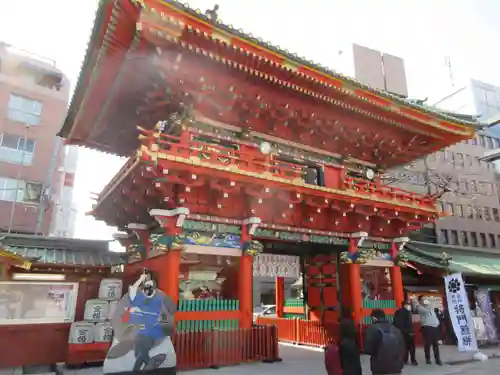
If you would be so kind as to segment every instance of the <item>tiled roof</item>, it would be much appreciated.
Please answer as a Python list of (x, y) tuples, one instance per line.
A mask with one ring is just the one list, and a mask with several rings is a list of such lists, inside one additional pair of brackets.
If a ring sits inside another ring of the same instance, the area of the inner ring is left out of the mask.
[(17, 254), (37, 264), (49, 264), (75, 266), (113, 266), (123, 263), (122, 258), (120, 253), (113, 253), (109, 252), (105, 253), (86, 251), (71, 250), (63, 249), (56, 249), (29, 247), (8, 247), (8, 250)]
[[(433, 107), (428, 106), (424, 104), (419, 104), (412, 100), (390, 93), (387, 91), (373, 88), (360, 82), (352, 77), (346, 76), (322, 65), (297, 54), (289, 51), (253, 35), (241, 29), (236, 29), (233, 25), (224, 23), (219, 18), (214, 24), (214, 26), (229, 33), (254, 44), (264, 47), (269, 50), (283, 56), (296, 63), (308, 66), (316, 70), (336, 78), (339, 78), (354, 85), (372, 92), (379, 96), (384, 97), (408, 106), (414, 107), (422, 111), (436, 115), (446, 120), (450, 120), (468, 125), (476, 125), (479, 123), (474, 119), (465, 117), (445, 112)], [(180, 10), (198, 18), (208, 23), (214, 22), (199, 9), (191, 8), (188, 4), (175, 0), (162, 0), (166, 3), (168, 3)]]
[(122, 258), (123, 254), (110, 252), (109, 249), (109, 241), (76, 239), (38, 236), (33, 235), (9, 234), (0, 234), (0, 241), (5, 249), (21, 256), (27, 260), (40, 264), (48, 264), (76, 266), (111, 266), (123, 263)]
[(459, 272), (470, 275), (500, 276), (500, 262), (497, 252), (491, 249), (483, 249), (428, 243), (415, 241), (411, 241), (404, 246), (408, 253), (408, 257), (410, 261), (434, 268), (445, 268), (452, 272)]
[[(199, 9), (192, 8), (188, 5), (175, 0), (162, 0), (179, 10), (197, 18), (207, 23), (211, 23), (216, 28), (253, 44), (260, 46), (274, 53), (282, 56), (297, 64), (304, 65), (329, 76), (340, 79), (362, 89), (369, 91), (378, 96), (383, 97), (444, 119), (471, 126), (481, 126), (477, 120), (445, 112), (433, 107), (381, 90), (373, 88), (362, 83), (351, 77), (346, 76), (335, 71), (261, 39), (234, 27), (219, 20), (214, 22)], [(69, 106), (68, 114), (58, 135), (64, 137), (68, 135), (70, 131), (71, 124), (78, 110), (89, 77), (92, 72), (95, 61), (93, 61), (101, 48), (99, 39), (102, 32), (102, 27), (107, 28), (112, 26), (106, 24), (105, 17), (105, 8), (109, 2), (104, 0), (100, 0), (96, 14), (93, 27), (84, 60), (72, 99)], [(138, 0), (122, 0), (131, 2), (136, 4)]]

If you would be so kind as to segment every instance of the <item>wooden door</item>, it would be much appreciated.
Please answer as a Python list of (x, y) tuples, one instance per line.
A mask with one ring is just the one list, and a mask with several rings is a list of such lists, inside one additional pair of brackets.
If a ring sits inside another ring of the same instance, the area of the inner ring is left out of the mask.
[(308, 319), (318, 321), (325, 323), (338, 321), (337, 266), (337, 258), (335, 254), (332, 255), (317, 255), (305, 258), (304, 267), (307, 290)]

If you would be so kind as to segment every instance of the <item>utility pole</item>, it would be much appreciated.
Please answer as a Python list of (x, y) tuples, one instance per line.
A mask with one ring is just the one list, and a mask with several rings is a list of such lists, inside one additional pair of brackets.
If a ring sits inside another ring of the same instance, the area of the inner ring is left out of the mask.
[[(49, 188), (52, 190), (53, 180), (54, 176), (54, 172), (57, 165), (57, 160), (59, 155), (59, 151), (61, 142), (61, 137), (56, 137), (48, 171), (46, 180), (43, 184), (42, 189), (42, 193), (46, 193)], [(39, 207), (36, 224), (35, 235), (41, 234), (42, 226), (49, 202), (50, 195), (44, 194), (45, 198), (41, 195)]]
[[(8, 229), (8, 233), (11, 233), (12, 228), (15, 215), (15, 209), (18, 202), (18, 198), (19, 192), (21, 185), (21, 181), (22, 175), (25, 159), (27, 142), (28, 138), (28, 132), (30, 127), (29, 124), (25, 124), (25, 130), (24, 134), (23, 147), (21, 157), (21, 161), (17, 172), (16, 181), (15, 197), (11, 205), (11, 208)], [(26, 189), (26, 186), (23, 188)]]

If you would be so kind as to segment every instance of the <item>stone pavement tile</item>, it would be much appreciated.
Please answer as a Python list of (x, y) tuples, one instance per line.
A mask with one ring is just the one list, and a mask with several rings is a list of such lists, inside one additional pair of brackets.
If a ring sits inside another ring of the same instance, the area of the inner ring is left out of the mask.
[(470, 363), (462, 367), (461, 371), (457, 371), (454, 375), (496, 375), (500, 374), (500, 359), (492, 359), (485, 362), (478, 362)]
[[(223, 368), (216, 370), (207, 369), (185, 372), (186, 374), (199, 375), (252, 375), (256, 374), (263, 375), (326, 375), (323, 359), (323, 351), (320, 349), (292, 346), (282, 344), (280, 347), (280, 352), (283, 362), (279, 363), (269, 364), (259, 363)], [(463, 366), (449, 366), (425, 365), (423, 364), (417, 367), (409, 366), (405, 367), (403, 375), (452, 375), (463, 370)], [(369, 356), (362, 356), (363, 374), (367, 375), (371, 373), (369, 369)]]
[[(326, 375), (324, 364), (323, 349), (296, 346), (285, 344), (280, 344), (280, 355), (284, 362), (270, 364), (262, 363), (258, 363), (228, 367), (223, 367), (217, 370), (209, 369), (196, 370), (183, 372), (183, 373), (196, 375), (253, 375), (257, 374), (262, 375)], [(423, 348), (417, 348), (417, 359), (421, 365), (415, 367), (411, 366), (406, 366), (402, 375), (441, 375), (466, 374), (467, 366), (476, 366), (480, 369), (483, 363), (474, 363), (470, 364), (437, 366), (438, 365), (425, 365)], [(472, 358), (472, 353), (459, 353), (456, 347), (446, 346), (441, 346), (441, 352), (443, 361), (445, 362), (462, 358)], [(63, 375), (102, 375), (102, 367), (91, 367), (82, 369), (65, 371)], [(369, 356), (362, 356), (363, 374), (370, 374), (369, 360)], [(486, 354), (491, 355), (500, 350), (496, 348), (482, 351)], [(485, 362), (486, 366), (494, 366), (487, 363), (491, 362), (496, 362), (500, 365), (500, 360), (493, 359)], [(499, 370), (494, 374), (500, 374)], [(485, 373), (481, 375), (489, 375), (489, 373)]]

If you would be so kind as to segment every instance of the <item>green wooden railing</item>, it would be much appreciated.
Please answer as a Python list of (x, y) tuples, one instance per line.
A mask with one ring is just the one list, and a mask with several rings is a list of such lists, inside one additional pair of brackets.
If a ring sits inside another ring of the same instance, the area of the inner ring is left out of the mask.
[[(373, 322), (371, 316), (366, 316), (364, 319), (363, 323), (368, 324), (372, 324)], [(386, 319), (390, 322), (393, 322), (394, 318), (394, 316), (392, 315), (386, 315)]]
[(220, 331), (237, 329), (239, 325), (239, 320), (185, 320), (183, 321), (179, 321), (176, 326), (177, 331), (184, 332), (196, 332), (216, 330)]
[(239, 310), (239, 300), (216, 300), (180, 300), (178, 304), (178, 311), (181, 312), (214, 311), (234, 311)]
[(304, 301), (300, 299), (286, 299), (284, 303), (284, 307), (303, 308), (304, 308)]
[(288, 319), (292, 319), (296, 318), (298, 319), (302, 319), (306, 320), (307, 319), (305, 314), (298, 314), (288, 313), (284, 313), (284, 318)]
[[(180, 300), (178, 304), (178, 312), (206, 312), (229, 311), (239, 311), (239, 300)], [(177, 331), (184, 332), (197, 332), (213, 330), (230, 330), (238, 328), (239, 320), (222, 320), (214, 318), (216, 319), (202, 320), (187, 320), (179, 321), (176, 326)]]
[(363, 300), (363, 308), (372, 309), (396, 308), (396, 304), (395, 300), (370, 300), (367, 299)]

